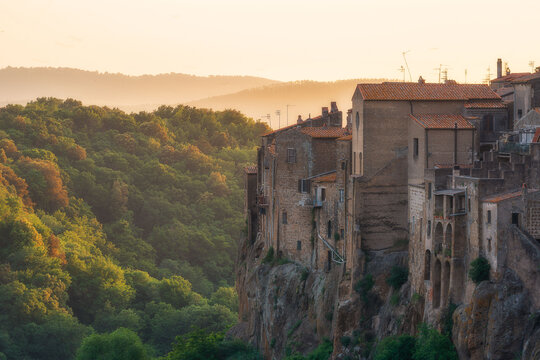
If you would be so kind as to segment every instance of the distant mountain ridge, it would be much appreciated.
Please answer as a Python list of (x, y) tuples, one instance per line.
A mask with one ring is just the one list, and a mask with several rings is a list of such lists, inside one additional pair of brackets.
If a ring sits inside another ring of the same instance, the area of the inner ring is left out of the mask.
[(86, 104), (104, 105), (118, 107), (127, 111), (151, 110), (162, 104), (176, 104), (188, 102), (198, 99), (232, 93), (251, 88), (278, 83), (274, 80), (250, 76), (211, 76), (205, 77), (175, 73), (152, 75), (131, 76), (118, 73), (103, 73), (70, 68), (52, 68), (38, 67), (34, 68), (14, 67), (0, 68), (0, 105), (11, 103), (17, 103), (24, 104), (39, 97), (76, 98)]
[[(216, 110), (222, 110), (230, 108), (236, 109), (250, 117), (268, 122), (266, 116), (270, 115), (271, 127), (275, 128), (287, 125), (287, 104), (289, 104), (288, 111), (288, 124), (295, 122), (300, 114), (304, 119), (310, 115), (314, 117), (321, 114), (321, 107), (330, 106), (330, 101), (336, 101), (339, 109), (343, 111), (343, 119), (345, 123), (347, 110), (351, 105), (351, 98), (358, 83), (374, 83), (388, 81), (388, 79), (349, 79), (332, 82), (300, 81), (273, 84), (256, 88), (243, 90), (236, 93), (212, 97), (189, 102), (188, 105)], [(276, 114), (276, 109), (281, 111), (280, 119)]]

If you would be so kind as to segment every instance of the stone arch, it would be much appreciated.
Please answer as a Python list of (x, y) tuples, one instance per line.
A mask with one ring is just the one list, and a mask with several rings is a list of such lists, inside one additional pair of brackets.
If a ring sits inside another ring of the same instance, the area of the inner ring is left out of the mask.
[(442, 251), (442, 245), (444, 237), (443, 232), (443, 226), (441, 222), (437, 222), (435, 229), (434, 235), (433, 250), (436, 256), (438, 254)]
[(440, 306), (441, 292), (441, 263), (439, 259), (437, 259), (434, 266), (433, 277), (433, 308), (439, 308)]
[(452, 229), (452, 225), (448, 224), (446, 227), (444, 239), (443, 250), (445, 256), (451, 256), (452, 242), (452, 235), (453, 237)]
[(450, 281), (451, 267), (449, 261), (445, 261), (444, 266), (442, 273), (442, 296), (443, 302), (444, 304), (448, 304), (449, 291), (450, 287)]
[(424, 280), (430, 280), (431, 270), (431, 252), (430, 250), (426, 250), (425, 254), (424, 273)]

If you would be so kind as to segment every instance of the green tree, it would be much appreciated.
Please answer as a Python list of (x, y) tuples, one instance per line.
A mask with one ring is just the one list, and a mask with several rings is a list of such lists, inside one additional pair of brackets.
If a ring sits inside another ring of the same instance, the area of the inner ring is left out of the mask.
[(146, 349), (135, 332), (124, 328), (120, 328), (113, 332), (106, 334), (93, 334), (84, 339), (82, 344), (77, 353), (76, 359), (79, 360), (143, 360), (150, 359)]

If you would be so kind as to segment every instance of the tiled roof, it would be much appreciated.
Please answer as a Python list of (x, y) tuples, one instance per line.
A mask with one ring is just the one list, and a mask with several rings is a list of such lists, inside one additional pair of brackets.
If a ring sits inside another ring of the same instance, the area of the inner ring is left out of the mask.
[(285, 130), (287, 130), (295, 127), (299, 125), (295, 123), (296, 124), (294, 124), (287, 126), (274, 130), (268, 132), (261, 135), (263, 137), (274, 134), (281, 132)]
[(465, 108), (472, 109), (496, 108), (500, 108), (501, 109), (506, 108), (506, 106), (503, 102), (499, 100), (500, 101), (470, 101), (465, 104)]
[[(481, 200), (485, 202), (496, 203), (510, 199), (513, 199), (518, 197), (522, 195), (522, 190), (518, 190), (516, 191), (488, 196)], [(534, 190), (530, 189), (529, 188), (528, 193), (532, 193), (537, 191), (539, 190)]]
[(352, 139), (352, 135), (347, 135), (342, 137), (341, 137), (336, 140), (340, 141), (351, 141)]
[(357, 88), (364, 100), (433, 100), (455, 100), (490, 99), (497, 100), (501, 98), (486, 85), (476, 84), (461, 84), (453, 83), (445, 84), (423, 83), (384, 83), (380, 84), (358, 84)]
[(531, 74), (529, 73), (510, 73), (512, 74), (507, 75), (491, 80), (492, 83), (506, 82), (510, 82), (515, 80), (521, 77), (526, 76)]
[(518, 78), (512, 81), (514, 83), (523, 83), (536, 79), (540, 79), (540, 72), (534, 72), (536, 73), (528, 74), (526, 75)]
[(253, 165), (249, 166), (246, 166), (244, 169), (245, 173), (248, 174), (257, 174), (257, 166)]
[(301, 129), (301, 132), (313, 138), (340, 138), (347, 135), (347, 129), (339, 127), (306, 127)]
[(536, 143), (540, 142), (540, 126), (538, 129), (537, 127), (535, 133), (533, 137), (533, 141), (532, 142)]
[(328, 174), (313, 178), (311, 180), (315, 182), (335, 182), (336, 180), (336, 173), (334, 172), (335, 173)]
[(472, 124), (466, 119), (462, 115), (452, 114), (417, 114), (415, 115), (408, 115), (413, 119), (421, 126), (428, 129), (454, 129), (455, 123), (457, 123), (458, 129), (475, 129), (474, 125)]

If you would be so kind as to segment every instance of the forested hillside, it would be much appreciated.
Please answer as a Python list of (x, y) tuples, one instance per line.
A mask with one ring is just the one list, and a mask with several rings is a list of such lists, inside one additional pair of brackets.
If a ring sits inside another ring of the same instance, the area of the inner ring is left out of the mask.
[(255, 158), (255, 142), (267, 127), (233, 111), (214, 112), (181, 106), (175, 108), (163, 106), (151, 113), (127, 114), (119, 110), (93, 106), (83, 106), (79, 101), (41, 98), (25, 106), (9, 105), (0, 109), (0, 314), (0, 359), (73, 359), (84, 338), (78, 358), (82, 359), (97, 348), (116, 343), (138, 347), (138, 351), (156, 356), (168, 353), (176, 336), (188, 333), (197, 328), (220, 332), (237, 321), (237, 299), (233, 287), (233, 266), (237, 243), (245, 224), (242, 212), (242, 168)]

